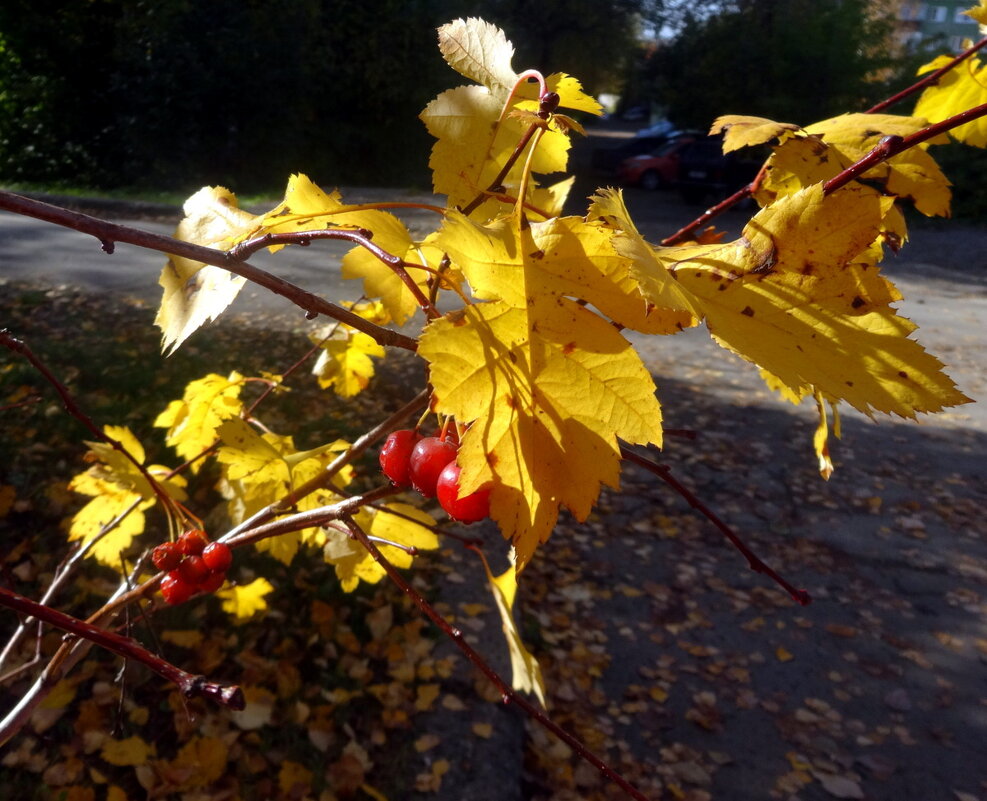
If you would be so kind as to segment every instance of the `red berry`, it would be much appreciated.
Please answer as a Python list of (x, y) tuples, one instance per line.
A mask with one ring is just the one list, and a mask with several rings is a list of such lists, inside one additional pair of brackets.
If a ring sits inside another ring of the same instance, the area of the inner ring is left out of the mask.
[(450, 517), (460, 522), (468, 524), (484, 519), (489, 515), (489, 509), (490, 489), (481, 489), (467, 496), (459, 497), (459, 480), (461, 469), (454, 461), (445, 466), (440, 475), (437, 482), (437, 494), (440, 504)]
[(194, 587), (200, 584), (208, 578), (211, 572), (204, 560), (202, 556), (189, 556), (184, 559), (175, 572), (181, 576), (185, 582)]
[(411, 453), (415, 445), (420, 439), (418, 432), (413, 430), (400, 430), (391, 433), (388, 437), (380, 451), (379, 458), (382, 471), (391, 481), (396, 486), (401, 487), (408, 486), (411, 482), (409, 471)]
[(200, 529), (189, 529), (180, 536), (178, 541), (182, 553), (186, 555), (200, 555), (209, 541), (204, 531)]
[(201, 556), (203, 560), (211, 572), (225, 572), (232, 565), (232, 553), (230, 549), (226, 544), (219, 542), (214, 542), (207, 545), (204, 549)]
[(151, 555), (151, 559), (156, 568), (165, 571), (176, 569), (184, 556), (181, 551), (177, 542), (164, 542), (154, 548)]
[(170, 605), (177, 605), (182, 603), (189, 599), (195, 590), (195, 586), (190, 584), (180, 575), (178, 570), (173, 570), (164, 577), (160, 585), (160, 589), (163, 599)]
[(198, 585), (198, 590), (204, 593), (211, 593), (215, 592), (222, 587), (225, 582), (226, 576), (225, 570), (218, 572), (212, 572), (203, 582)]
[(444, 467), (455, 459), (457, 448), (451, 441), (440, 439), (436, 437), (428, 437), (420, 440), (414, 447), (411, 454), (409, 470), (412, 486), (425, 497), (433, 497), (436, 493), (436, 482)]

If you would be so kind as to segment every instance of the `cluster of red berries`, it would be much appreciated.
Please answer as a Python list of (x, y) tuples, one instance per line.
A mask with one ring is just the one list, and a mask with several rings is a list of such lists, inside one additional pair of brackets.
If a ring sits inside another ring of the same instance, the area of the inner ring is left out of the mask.
[(462, 523), (474, 523), (489, 516), (489, 489), (481, 489), (467, 496), (459, 497), (459, 480), (461, 469), (456, 462), (458, 447), (451, 437), (422, 437), (416, 430), (399, 430), (390, 434), (380, 452), (379, 456), (382, 472), (398, 487), (411, 486), (422, 495), (429, 498), (437, 496), (439, 503), (450, 517)]
[(161, 595), (168, 604), (177, 605), (187, 601), (195, 592), (213, 593), (225, 583), (226, 573), (232, 562), (232, 552), (228, 546), (219, 542), (210, 543), (204, 531), (194, 528), (186, 531), (176, 540), (160, 544), (153, 549), (151, 556), (153, 564), (160, 570), (168, 572), (160, 584)]

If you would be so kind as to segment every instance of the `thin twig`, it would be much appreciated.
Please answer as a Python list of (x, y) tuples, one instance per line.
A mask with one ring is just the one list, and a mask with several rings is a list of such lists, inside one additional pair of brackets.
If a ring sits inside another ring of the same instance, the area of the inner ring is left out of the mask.
[(942, 76), (986, 46), (987, 46), (987, 36), (968, 48), (942, 67), (930, 73), (926, 76), (900, 92), (868, 109), (863, 113), (872, 114), (878, 113), (923, 89), (930, 85), (937, 83)]
[(693, 508), (713, 523), (747, 559), (749, 567), (756, 572), (766, 575), (785, 589), (793, 599), (803, 606), (811, 603), (811, 595), (804, 589), (797, 589), (759, 558), (724, 521), (717, 516), (712, 510), (671, 474), (671, 470), (667, 466), (659, 464), (639, 454), (624, 445), (620, 450), (622, 458), (642, 467), (660, 478), (668, 484)]
[(343, 521), (352, 537), (359, 542), (385, 571), (393, 583), (414, 602), (426, 617), (433, 622), (494, 685), (505, 703), (513, 703), (520, 708), (530, 717), (575, 751), (580, 757), (599, 770), (605, 777), (619, 786), (630, 796), (638, 801), (648, 801), (646, 797), (615, 770), (597, 756), (577, 738), (554, 722), (545, 712), (517, 693), (464, 638), (462, 631), (454, 627), (411, 585), (380, 551), (366, 533), (349, 517)]
[(223, 705), (235, 710), (242, 710), (246, 704), (240, 687), (208, 681), (204, 676), (190, 674), (145, 649), (130, 638), (124, 637), (7, 590), (0, 587), (0, 604), (22, 613), (31, 615), (53, 626), (76, 636), (90, 641), (127, 659), (139, 661), (151, 670), (177, 686), (187, 699), (199, 696), (210, 698)]

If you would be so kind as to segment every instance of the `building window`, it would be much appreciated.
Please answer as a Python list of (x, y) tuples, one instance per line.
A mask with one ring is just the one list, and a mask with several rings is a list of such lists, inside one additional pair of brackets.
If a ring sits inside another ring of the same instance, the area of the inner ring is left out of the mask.
[(928, 21), (935, 23), (941, 23), (946, 21), (948, 9), (944, 6), (940, 5), (929, 7)]

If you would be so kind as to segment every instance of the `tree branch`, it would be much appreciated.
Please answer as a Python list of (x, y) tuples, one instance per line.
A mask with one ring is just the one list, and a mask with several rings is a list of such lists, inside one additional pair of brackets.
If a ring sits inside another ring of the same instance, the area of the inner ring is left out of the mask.
[(754, 571), (768, 576), (786, 590), (795, 601), (804, 606), (811, 603), (811, 595), (804, 589), (797, 589), (782, 577), (755, 554), (727, 524), (723, 521), (696, 496), (672, 475), (670, 468), (655, 462), (622, 445), (620, 451), (622, 458), (644, 468), (667, 483), (693, 508), (713, 523), (747, 559), (749, 567)]
[(494, 685), (501, 694), (505, 703), (512, 702), (529, 716), (571, 748), (583, 759), (596, 768), (607, 778), (616, 784), (630, 796), (638, 801), (649, 801), (644, 795), (574, 736), (554, 722), (546, 713), (514, 691), (471, 645), (465, 639), (461, 631), (453, 626), (433, 608), (426, 599), (406, 581), (400, 573), (383, 555), (368, 535), (349, 517), (343, 521), (351, 536), (361, 544), (384, 570), (393, 583), (404, 593), (411, 598), (427, 618), (433, 622)]
[(0, 208), (73, 229), (97, 238), (106, 252), (111, 253), (115, 242), (121, 242), (219, 267), (240, 276), (285, 298), (312, 315), (322, 314), (346, 324), (369, 335), (380, 345), (398, 347), (411, 351), (418, 349), (416, 340), (392, 330), (380, 327), (344, 308), (328, 301), (272, 274), (231, 257), (226, 252), (103, 220), (0, 190)]

